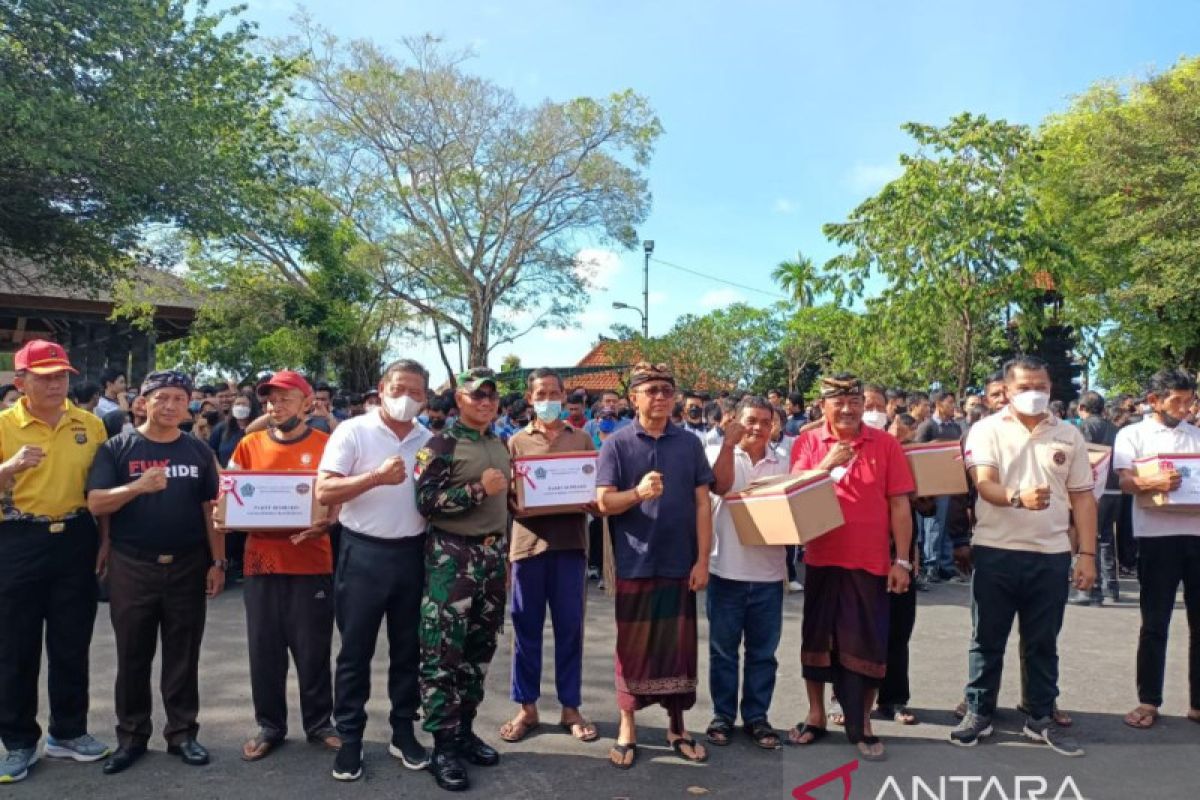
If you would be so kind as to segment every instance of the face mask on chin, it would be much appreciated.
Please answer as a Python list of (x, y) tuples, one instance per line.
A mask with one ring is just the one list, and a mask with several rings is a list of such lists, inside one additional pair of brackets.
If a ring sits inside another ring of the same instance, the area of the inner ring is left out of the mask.
[(299, 416), (293, 416), (281, 423), (273, 423), (271, 427), (285, 434), (292, 432), (303, 422)]
[(1010, 403), (1017, 412), (1026, 416), (1037, 416), (1046, 412), (1050, 401), (1050, 393), (1033, 390), (1017, 393), (1010, 399)]

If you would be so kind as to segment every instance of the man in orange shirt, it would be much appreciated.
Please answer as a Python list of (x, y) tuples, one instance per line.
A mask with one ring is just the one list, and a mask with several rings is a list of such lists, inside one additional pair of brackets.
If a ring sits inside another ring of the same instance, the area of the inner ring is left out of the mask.
[[(331, 722), (332, 706), (331, 647), (333, 624), (332, 550), (328, 533), (336, 514), (331, 512), (327, 520), (304, 531), (249, 533), (244, 556), (244, 589), (252, 696), (259, 732), (243, 745), (243, 758), (248, 761), (260, 760), (285, 738), (287, 731), (286, 687), (289, 651), (297, 666), (303, 726), (309, 741), (337, 750), (341, 743)], [(245, 435), (230, 458), (230, 470), (316, 471), (329, 436), (306, 425), (305, 416), (314, 391), (300, 374), (283, 370), (257, 386), (258, 395), (265, 400), (270, 428)]]

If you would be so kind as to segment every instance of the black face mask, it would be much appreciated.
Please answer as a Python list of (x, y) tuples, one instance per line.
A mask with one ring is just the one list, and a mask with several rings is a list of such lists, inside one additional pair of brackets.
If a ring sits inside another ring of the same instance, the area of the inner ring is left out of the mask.
[(275, 429), (285, 434), (289, 433), (296, 429), (301, 424), (302, 420), (299, 416), (294, 416), (281, 423), (273, 425)]
[(432, 419), (429, 421), (429, 425), (432, 430), (439, 430), (443, 429), (446, 425), (446, 419), (436, 418), (438, 419)]
[(702, 409), (696, 407), (692, 407), (686, 411), (688, 419), (699, 421), (702, 416)]
[(633, 411), (630, 409), (621, 409), (618, 414), (618, 418), (623, 419), (629, 419), (633, 417)]

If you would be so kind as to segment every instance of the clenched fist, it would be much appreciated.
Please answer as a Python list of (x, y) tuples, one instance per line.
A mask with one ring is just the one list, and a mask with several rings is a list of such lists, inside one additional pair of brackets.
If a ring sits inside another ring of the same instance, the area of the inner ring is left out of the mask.
[(659, 497), (663, 494), (663, 489), (662, 474), (657, 471), (652, 471), (645, 474), (635, 489), (639, 501), (645, 501), (655, 499)]
[(1048, 507), (1051, 496), (1050, 486), (1044, 485), (1025, 489), (1020, 492), (1021, 501), (1024, 508), (1031, 510), (1043, 510)]
[(8, 472), (15, 475), (38, 466), (45, 457), (45, 453), (40, 447), (29, 445), (21, 447), (16, 454), (3, 465)]
[(495, 468), (488, 468), (483, 473), (481, 477), (481, 482), (487, 495), (493, 496), (507, 490), (509, 482), (503, 472)]
[(735, 420), (730, 420), (724, 427), (724, 441), (731, 444), (736, 444), (740, 443), (745, 434), (746, 430), (744, 426), (739, 422)]
[(145, 494), (155, 493), (164, 490), (167, 486), (167, 476), (166, 469), (162, 467), (151, 467), (145, 471), (142, 475), (133, 482), (133, 487), (138, 493)]
[(385, 485), (400, 485), (406, 478), (406, 464), (401, 456), (392, 456), (387, 459), (374, 470), (374, 483)]

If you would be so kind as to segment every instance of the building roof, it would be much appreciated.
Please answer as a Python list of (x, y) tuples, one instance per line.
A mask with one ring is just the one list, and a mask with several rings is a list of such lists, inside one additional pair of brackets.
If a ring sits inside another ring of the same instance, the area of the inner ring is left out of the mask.
[[(564, 383), (568, 392), (581, 389), (592, 395), (605, 391), (621, 392), (625, 385), (629, 365), (616, 364), (611, 351), (616, 342), (602, 338), (576, 365), (578, 371), (564, 370)], [(604, 367), (613, 367), (613, 369), (596, 369)]]

